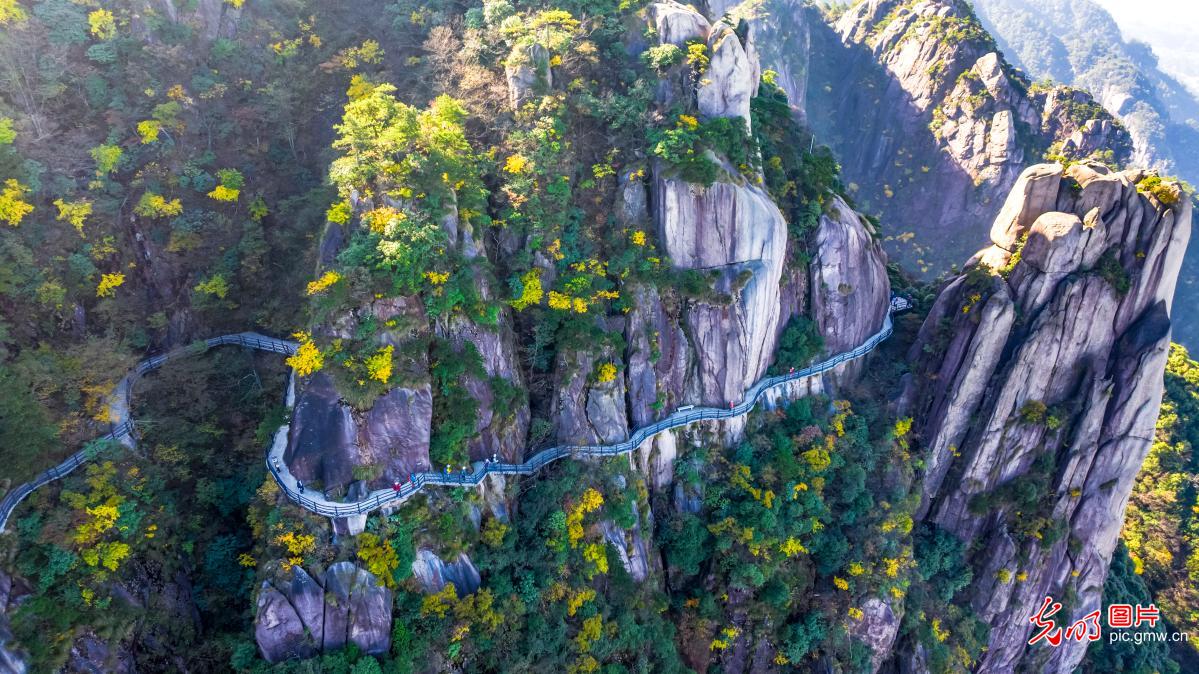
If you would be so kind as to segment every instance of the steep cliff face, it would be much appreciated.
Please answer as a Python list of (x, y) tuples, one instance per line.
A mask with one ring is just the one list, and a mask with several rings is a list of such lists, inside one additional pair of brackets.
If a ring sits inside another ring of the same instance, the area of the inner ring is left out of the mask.
[(158, 0), (152, 3), (154, 7), (165, 14), (172, 23), (187, 24), (197, 28), (208, 42), (220, 37), (232, 37), (236, 32), (242, 13), (241, 7), (217, 0), (200, 0), (184, 9), (169, 0)]
[[(879, 328), (890, 291), (884, 270), (885, 258), (871, 236), (868, 224), (842, 201), (836, 199), (821, 220), (815, 244), (817, 261), (812, 265), (810, 284), (784, 272), (788, 262), (788, 226), (777, 205), (753, 177), (744, 180), (733, 166), (723, 167), (730, 177), (704, 189), (673, 177), (659, 164), (656, 168), (652, 194), (658, 231), (673, 264), (679, 269), (702, 270), (715, 276), (713, 291), (733, 298), (725, 304), (697, 301), (687, 304), (684, 331), (695, 350), (695, 378), (687, 387), (689, 401), (715, 405), (738, 400), (744, 390), (762, 376), (771, 362), (778, 335), (790, 317), (801, 310), (806, 289), (810, 288), (813, 310), (833, 353), (851, 342), (855, 345)], [(707, 117), (741, 117), (749, 124), (748, 100), (756, 90), (759, 69), (753, 33), (743, 22), (736, 31), (729, 17), (710, 25), (697, 12), (672, 9), (657, 11), (657, 32), (664, 39), (703, 39), (712, 53), (711, 61), (694, 93), (701, 113)], [(663, 102), (676, 100), (687, 94), (672, 92)], [(713, 7), (713, 15), (723, 14), (727, 7)]]
[[(779, 319), (779, 284), (786, 255), (786, 224), (778, 208), (764, 189), (739, 178), (736, 168), (729, 170), (730, 179), (703, 188), (668, 174), (661, 166), (656, 166), (652, 190), (656, 224), (667, 254), (676, 268), (702, 270), (714, 275), (714, 292), (734, 298), (728, 303), (693, 302), (688, 308), (685, 325), (697, 357), (693, 401), (717, 405), (736, 400), (764, 371), (772, 356)], [(749, 104), (758, 87), (758, 63), (751, 40), (739, 36), (728, 23), (719, 20), (714, 27), (694, 9), (671, 4), (653, 6), (657, 32), (663, 40), (704, 40), (711, 55), (706, 73), (691, 91), (674, 92), (661, 97), (663, 104), (694, 95), (700, 113), (706, 118), (738, 117), (750, 124)]]
[(1162, 392), (1162, 377), (1170, 336), (1170, 313), (1176, 278), (1190, 233), (1192, 209), (1177, 188), (1139, 171), (1112, 172), (1099, 165), (1035, 165), (1022, 174), (991, 230), (992, 246), (976, 254), (967, 272), (942, 290), (909, 355), (915, 364), (908, 396), (927, 454), (921, 510), (924, 518), (974, 544), (972, 602), (979, 615), (991, 625), (990, 642), (979, 671), (1006, 672), (1018, 666), (1068, 672), (1081, 660), (1086, 646), (1072, 642), (1055, 649), (1027, 649), (1029, 619), (1046, 595), (1066, 601), (1072, 620), (1100, 607), (1100, 595), (1133, 481), (1149, 448)]
[(255, 635), (262, 657), (273, 663), (289, 659), (311, 657), (322, 652), (341, 649), (351, 642), (367, 654), (385, 653), (389, 649), (391, 632), (392, 592), (381, 585), (375, 576), (349, 562), (340, 562), (330, 566), (325, 573), (315, 578), (298, 565), (290, 570), (290, 580), (273, 583), (265, 580), (258, 594)]
[(812, 301), (811, 314), (818, 327), (828, 353), (838, 353), (851, 350), (864, 342), (879, 329), (888, 310), (890, 298), (890, 286), (885, 267), (886, 258), (872, 224), (849, 206), (839, 197), (835, 197), (824, 215), (820, 219), (815, 238), (815, 256), (810, 267), (811, 297)]
[(30, 589), (18, 578), (14, 578), (11, 574), (0, 572), (0, 671), (9, 674), (25, 674), (27, 666), (20, 654), (12, 645), (13, 636), (10, 627), (10, 613), (18, 607), (22, 597), (29, 595)]
[(854, 197), (865, 211), (881, 215), (888, 226), (888, 249), (914, 270), (935, 274), (960, 261), (985, 240), (978, 223), (991, 220), (1022, 169), (1047, 151), (1071, 158), (1098, 156), (1119, 162), (1129, 151), (1127, 136), (1085, 93), (1059, 88), (1040, 90), (1008, 66), (967, 5), (956, 0), (867, 0), (846, 11), (831, 29), (819, 20), (812, 21), (811, 75), (809, 79), (808, 117), (816, 131), (836, 150)]

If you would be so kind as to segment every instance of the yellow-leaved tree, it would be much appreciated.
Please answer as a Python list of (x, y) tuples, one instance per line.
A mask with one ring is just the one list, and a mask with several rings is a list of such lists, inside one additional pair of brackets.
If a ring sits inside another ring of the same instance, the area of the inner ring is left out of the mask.
[(301, 342), (295, 354), (287, 359), (286, 363), (295, 370), (299, 376), (307, 376), (321, 369), (324, 363), (322, 351), (311, 341), (311, 337), (306, 333), (297, 333), (293, 335)]
[(14, 227), (18, 226), (27, 214), (34, 210), (34, 206), (24, 200), (28, 193), (28, 187), (14, 179), (9, 179), (4, 182), (3, 187), (0, 191), (0, 219)]
[(387, 587), (394, 588), (397, 584), (393, 574), (399, 566), (399, 557), (390, 541), (368, 532), (358, 535), (358, 544), (357, 557), (364, 562), (368, 571), (380, 578)]
[(67, 222), (73, 226), (78, 232), (80, 236), (84, 236), (84, 225), (87, 218), (92, 212), (92, 202), (85, 200), (74, 202), (67, 202), (60, 198), (53, 202), (58, 209), (57, 221)]
[(370, 356), (365, 360), (368, 376), (372, 379), (386, 384), (392, 375), (394, 346), (387, 345), (374, 354)]

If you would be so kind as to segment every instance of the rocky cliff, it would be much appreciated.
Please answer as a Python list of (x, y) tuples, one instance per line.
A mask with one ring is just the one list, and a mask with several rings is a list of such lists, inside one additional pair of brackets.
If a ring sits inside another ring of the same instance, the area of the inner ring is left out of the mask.
[[(788, 234), (788, 222), (765, 187), (761, 173), (733, 166), (727, 157), (712, 155), (722, 176), (710, 185), (690, 183), (663, 162), (623, 172), (612, 209), (620, 226), (652, 230), (675, 271), (699, 273), (709, 288), (697, 294), (636, 282), (620, 290), (630, 306), (627, 314), (595, 317), (596, 331), (618, 337), (608, 345), (557, 350), (545, 395), (525, 392), (536, 377), (518, 345), (530, 342), (530, 327), (505, 310), (491, 326), (458, 315), (431, 325), (418, 297), (377, 298), (349, 312), (323, 318), (311, 331), (320, 344), (351, 340), (362, 323), (391, 326), (374, 334), (374, 344), (404, 352), (404, 382), (364, 404), (352, 404), (334, 379), (321, 371), (301, 382), (286, 460), (298, 478), (329, 488), (346, 487), (366, 473), (374, 488), (433, 466), (429, 453), (439, 392), (431, 387), (435, 350), (414, 348), (438, 339), (460, 355), (477, 350), (482, 368), (462, 375), (463, 387), (476, 409), (476, 423), (469, 444), (470, 460), (527, 458), (532, 410), (541, 410), (553, 428), (549, 438), (562, 443), (613, 443), (684, 404), (726, 405), (738, 401), (774, 361), (776, 342), (791, 317), (811, 311), (830, 352), (852, 348), (879, 329), (890, 296), (884, 257), (872, 225), (842, 200), (835, 197), (820, 216), (816, 233), (805, 243)], [(650, 5), (643, 13), (643, 28), (661, 46), (702, 44), (706, 58), (703, 77), (692, 76), (691, 65), (681, 62), (662, 74), (653, 114), (664, 119), (681, 105), (693, 105), (698, 120), (737, 119), (751, 127), (750, 104), (758, 89), (760, 68), (752, 29), (736, 19), (712, 20), (691, 6), (667, 2)], [(481, 234), (460, 223), (455, 208), (440, 223), (457, 251), (482, 269), (475, 277), (486, 298), (493, 296), (491, 272), (522, 244), (505, 231), (498, 236), (500, 252), (488, 252)], [(511, 103), (516, 107), (555, 93), (552, 67), (528, 55), (543, 54), (534, 44), (507, 61)], [(321, 250), (322, 265), (331, 266), (374, 201), (353, 195), (355, 219), (346, 225), (330, 223)], [(651, 442), (641, 461), (655, 484), (666, 484), (675, 438), (666, 435)], [(520, 393), (513, 409), (496, 412), (497, 380)], [(557, 272), (545, 256), (536, 257), (543, 284), (549, 284)], [(616, 367), (615, 377), (595, 377), (601, 363)], [(813, 261), (806, 271), (797, 251), (807, 245)], [(739, 424), (723, 424), (722, 431), (736, 435)]]
[(1117, 165), (1131, 150), (1127, 135), (1087, 94), (1067, 88), (1037, 88), (1004, 61), (993, 39), (984, 31), (966, 3), (955, 0), (870, 0), (854, 5), (829, 26), (819, 18), (809, 21), (812, 39), (807, 116), (820, 137), (835, 149), (854, 197), (866, 212), (877, 214), (888, 224), (888, 250), (914, 271), (936, 274), (959, 262), (986, 239), (979, 223), (990, 222), (1023, 168), (1042, 159), (1045, 152), (1072, 158), (1098, 157)]
[(1140, 171), (1113, 172), (1099, 165), (1033, 165), (1021, 175), (991, 228), (992, 246), (977, 253), (960, 276), (942, 290), (909, 355), (914, 364), (906, 400), (927, 453), (921, 509), (924, 518), (972, 543), (972, 606), (991, 627), (990, 642), (978, 671), (1070, 671), (1081, 661), (1086, 645), (1070, 641), (1055, 649), (1028, 649), (1029, 621), (1046, 595), (1063, 600), (1073, 621), (1100, 607), (1101, 593), (1131, 487), (1151, 443), (1162, 392), (1162, 376), (1169, 343), (1174, 286), (1191, 228), (1191, 205), (1176, 186)]
[(338, 650), (351, 642), (367, 654), (386, 653), (390, 647), (392, 603), (392, 592), (381, 585), (375, 576), (349, 562), (338, 562), (314, 578), (299, 565), (287, 572), (289, 579), (275, 582), (265, 581), (258, 592), (255, 631), (255, 636), (262, 655), (268, 662), (308, 658), (324, 651)]
[[(1199, 183), (1199, 156), (1192, 150), (1199, 142), (1199, 132), (1190, 121), (1199, 116), (1199, 98), (1159, 66), (1157, 56), (1145, 43), (1124, 40), (1119, 25), (1101, 5), (1087, 0), (1049, 0), (1041, 3), (1028, 0), (985, 0), (975, 3), (982, 21), (1003, 47), (1009, 58), (1036, 79), (1050, 79), (1093, 92), (1098, 102), (1127, 128), (1133, 145), (1131, 160), (1133, 166), (1156, 169), (1179, 177), (1193, 184)], [(1199, 285), (1199, 249), (1193, 249), (1186, 259), (1180, 277), (1180, 298), (1189, 299)], [(1199, 337), (1199, 320), (1185, 314), (1174, 317), (1174, 340), (1192, 348)]]

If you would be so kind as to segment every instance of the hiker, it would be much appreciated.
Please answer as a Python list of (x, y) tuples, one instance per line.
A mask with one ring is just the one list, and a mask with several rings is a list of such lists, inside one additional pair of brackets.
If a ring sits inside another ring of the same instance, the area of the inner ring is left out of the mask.
[(297, 481), (297, 486), (299, 493), (303, 494), (304, 490), (304, 486), (302, 482), (303, 481)]

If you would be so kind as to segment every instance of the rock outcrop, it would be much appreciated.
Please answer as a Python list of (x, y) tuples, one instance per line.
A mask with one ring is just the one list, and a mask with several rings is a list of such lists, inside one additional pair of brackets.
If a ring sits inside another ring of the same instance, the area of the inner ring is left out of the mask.
[(750, 124), (750, 102), (757, 92), (760, 76), (758, 61), (752, 42), (740, 36), (734, 26), (724, 21), (718, 21), (710, 30), (707, 37), (707, 46), (709, 55), (708, 75), (696, 89), (696, 99), (699, 112), (706, 117), (740, 117)]
[(556, 437), (559, 444), (575, 444), (580, 445), (611, 444), (625, 440), (629, 436), (628, 417), (625, 401), (624, 380), (615, 375), (622, 365), (610, 349), (601, 349), (594, 353), (577, 351), (560, 354), (556, 379), (563, 384), (556, 390), (552, 406), (555, 411)]
[(438, 592), (444, 588), (447, 583), (452, 583), (460, 596), (474, 593), (481, 585), (481, 576), (471, 559), (464, 553), (460, 553), (455, 561), (449, 562), (444, 561), (431, 550), (423, 548), (418, 550), (412, 565), (413, 574), (420, 584), (423, 591), (430, 594)]
[(506, 77), (509, 89), (509, 102), (513, 110), (517, 109), (536, 94), (546, 92), (553, 85), (553, 78), (549, 52), (543, 45), (535, 43), (526, 48), (512, 52), (505, 65)]
[(350, 562), (340, 562), (330, 566), (323, 575), (314, 578), (301, 567), (292, 567), (290, 582), (264, 581), (258, 595), (255, 625), (255, 637), (264, 659), (272, 663), (294, 658), (309, 658), (321, 652), (339, 649), (352, 642), (365, 653), (378, 654), (387, 652), (390, 646), (392, 602), (392, 591), (381, 585), (374, 575)]
[(858, 207), (879, 215), (889, 226), (888, 252), (912, 269), (934, 275), (958, 263), (986, 241), (981, 223), (990, 222), (1022, 170), (1048, 152), (1075, 159), (1099, 157), (1116, 164), (1126, 159), (1131, 147), (1126, 132), (1085, 93), (1063, 87), (1035, 87), (1003, 60), (994, 42), (977, 21), (967, 4), (958, 0), (868, 0), (850, 7), (831, 29), (818, 19), (809, 22), (812, 40), (807, 117), (819, 136), (835, 150)]
[[(354, 480), (355, 467), (367, 467), (373, 476), (366, 485), (368, 490), (408, 480), (411, 473), (431, 470), (430, 448), (433, 434), (433, 414), (438, 393), (433, 387), (431, 354), (434, 342), (441, 339), (466, 361), (480, 365), (463, 373), (460, 384), (476, 405), (474, 434), (467, 440), (467, 451), (472, 462), (498, 456), (511, 461), (522, 461), (530, 418), (529, 407), (513, 329), (506, 319), (487, 326), (458, 314), (432, 325), (420, 296), (379, 297), (355, 308), (330, 317), (314, 328), (314, 335), (330, 342), (355, 340), (363, 323), (373, 326), (373, 345), (392, 348), (395, 386), (370, 401), (346, 402), (331, 376), (320, 370), (299, 383), (285, 460), (294, 475), (305, 482), (319, 483), (326, 490), (348, 487)], [(468, 261), (487, 255), (480, 239), (460, 219), (453, 203), (440, 221), (447, 238)], [(322, 243), (322, 265), (332, 262), (349, 235), (344, 226), (330, 223)], [(474, 286), (483, 298), (492, 298), (491, 280), (481, 262)], [(495, 390), (500, 384), (516, 393), (500, 410)], [(355, 211), (364, 212), (373, 208), (373, 201), (351, 198)], [(383, 199), (392, 209), (403, 206), (399, 202)], [(364, 226), (360, 223), (351, 223), (349, 229)]]
[(820, 219), (815, 238), (815, 256), (810, 266), (811, 314), (824, 340), (826, 353), (834, 354), (852, 350), (878, 331), (889, 308), (890, 284), (886, 270), (886, 257), (869, 221), (853, 210), (839, 197), (834, 197)]
[[(772, 358), (780, 316), (779, 284), (786, 256), (786, 223), (770, 196), (755, 184), (733, 177), (702, 187), (672, 176), (664, 166), (655, 166), (652, 188), (656, 226), (667, 255), (678, 269), (702, 270), (712, 275), (713, 292), (731, 298), (725, 303), (691, 301), (686, 314), (686, 330), (696, 354), (696, 378), (690, 402), (719, 405), (739, 399), (746, 387), (759, 378)], [(713, 26), (695, 10), (670, 3), (651, 6), (659, 38), (664, 45), (683, 39), (704, 39), (713, 54), (707, 70), (695, 93), (700, 113), (706, 117), (740, 117), (749, 123), (749, 101), (758, 87), (757, 64), (748, 35), (741, 35), (724, 21)], [(659, 98), (662, 103), (686, 97), (688, 93), (669, 93)]]
[(714, 276), (713, 292), (730, 297), (727, 303), (696, 300), (687, 309), (687, 330), (697, 356), (697, 402), (716, 405), (739, 400), (744, 390), (761, 376), (772, 358), (777, 335), (780, 301), (779, 284), (786, 255), (786, 225), (776, 205), (760, 187), (718, 182), (705, 189), (658, 174), (655, 187), (659, 231), (668, 255), (678, 268), (704, 270)]
[(9, 618), (11, 611), (17, 607), (22, 598), (29, 595), (31, 589), (18, 579), (7, 573), (0, 571), (0, 674), (25, 674), (27, 666), (21, 653), (11, 645), (13, 637), (10, 627)]
[(339, 485), (348, 483), (352, 478), (352, 468), (357, 462), (357, 429), (351, 409), (341, 401), (330, 377), (322, 372), (311, 377), (297, 398), (285, 460), (292, 472), (298, 479), (312, 483), (317, 480), (326, 485)]
[[(494, 455), (509, 461), (521, 461), (523, 457), (530, 416), (523, 375), (520, 369), (515, 337), (510, 327), (505, 323), (493, 328), (486, 328), (466, 319), (454, 318), (443, 336), (458, 350), (473, 348), (478, 351), (482, 363), (483, 375), (467, 374), (463, 383), (467, 392), (478, 404), (475, 435), (468, 443), (468, 452), (471, 460), (489, 459)], [(505, 380), (517, 393), (518, 398), (510, 410), (498, 410), (491, 380)]]
[(1174, 185), (1157, 183), (1141, 171), (1111, 172), (1101, 166), (1075, 165), (1062, 170), (1060, 166), (1033, 166), (1022, 175), (992, 228), (993, 246), (977, 254), (967, 272), (942, 290), (908, 357), (916, 364), (908, 396), (927, 455), (921, 511), (924, 518), (972, 543), (975, 579), (971, 597), (977, 614), (991, 625), (990, 642), (978, 671), (1070, 671), (1081, 661), (1086, 645), (1070, 641), (1055, 649), (1027, 649), (1031, 616), (1045, 596), (1073, 596), (1071, 620), (1100, 607), (1100, 595), (1133, 481), (1149, 448), (1161, 398), (1174, 285), (1190, 233), (1191, 207)]

